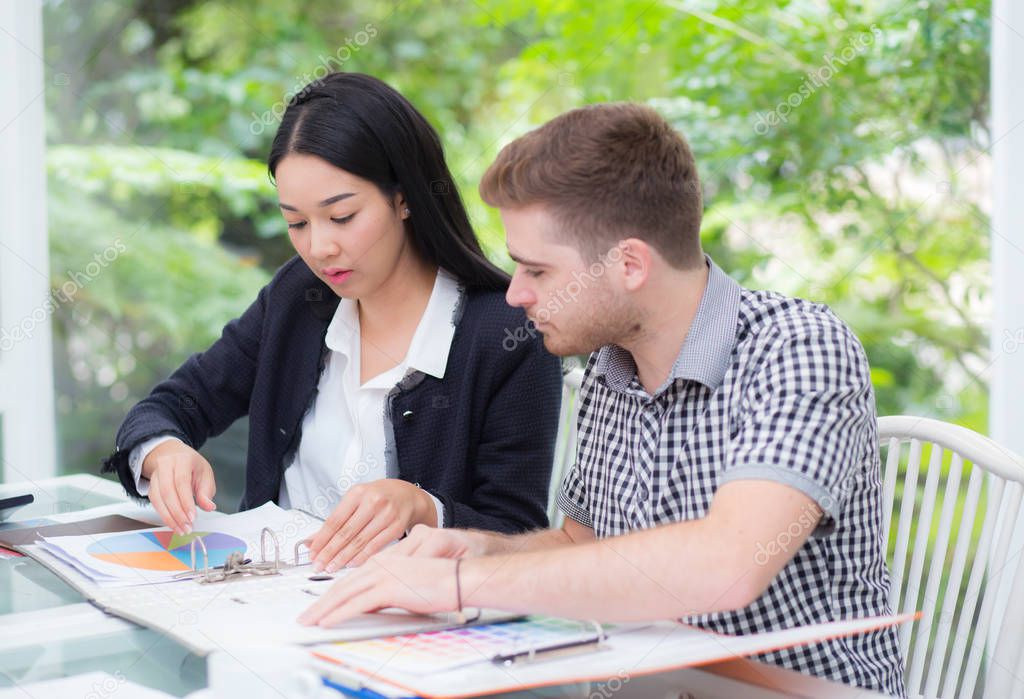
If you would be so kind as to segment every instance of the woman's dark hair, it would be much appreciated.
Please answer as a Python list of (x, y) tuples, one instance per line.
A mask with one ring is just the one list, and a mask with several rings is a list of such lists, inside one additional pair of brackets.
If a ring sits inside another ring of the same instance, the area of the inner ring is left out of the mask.
[(394, 89), (374, 77), (357, 73), (333, 73), (306, 86), (290, 100), (272, 144), (267, 166), (273, 179), (279, 162), (289, 153), (310, 154), (374, 184), (390, 199), (397, 191), (402, 193), (410, 210), (409, 235), (414, 249), (425, 260), (450, 272), (468, 288), (506, 291), (510, 277), (486, 258), (474, 233), (462, 201), (446, 163), (439, 135), (414, 106)]

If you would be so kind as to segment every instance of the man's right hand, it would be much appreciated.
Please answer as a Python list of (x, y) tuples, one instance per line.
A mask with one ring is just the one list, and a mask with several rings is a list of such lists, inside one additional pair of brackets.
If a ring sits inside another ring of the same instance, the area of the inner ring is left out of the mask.
[(408, 535), (388, 550), (401, 555), (420, 557), (457, 558), (473, 557), (496, 553), (505, 537), (480, 531), (459, 529), (436, 528), (417, 523), (409, 532)]
[(148, 496), (153, 506), (165, 524), (179, 534), (189, 534), (196, 513), (196, 503), (205, 511), (212, 511), (217, 507), (212, 499), (217, 491), (212, 466), (199, 452), (178, 440), (170, 440), (159, 445), (148, 454), (142, 465), (141, 475), (150, 481)]

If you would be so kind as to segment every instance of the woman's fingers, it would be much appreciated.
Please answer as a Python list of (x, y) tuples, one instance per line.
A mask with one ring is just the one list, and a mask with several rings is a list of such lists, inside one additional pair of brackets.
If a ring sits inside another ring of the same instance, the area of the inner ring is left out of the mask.
[(179, 534), (183, 534), (188, 522), (180, 503), (175, 482), (174, 465), (170, 463), (162, 463), (158, 468), (154, 470), (151, 485), (150, 498), (153, 502), (154, 494), (162, 505), (163, 511), (160, 516), (166, 525)]
[(150, 487), (148, 496), (151, 504), (163, 523), (173, 529), (174, 528), (173, 521), (167, 508), (163, 501), (157, 473), (154, 473), (151, 479)]
[[(189, 513), (190, 508), (186, 501), (191, 500), (191, 488), (187, 474), (183, 480), (181, 473), (182, 470), (178, 464), (174, 464), (166, 475), (165, 481), (165, 501), (175, 523), (175, 529), (178, 534), (187, 534), (190, 530), (192, 518)], [(186, 491), (188, 495), (183, 495), (182, 490)]]
[[(368, 539), (366, 544), (356, 545), (359, 539), (372, 530), (370, 525), (354, 540), (346, 561), (348, 565), (356, 567), (361, 566), (372, 556), (400, 537), (402, 533), (402, 527), (397, 523), (393, 522), (389, 524), (385, 523), (384, 527), (380, 532)], [(347, 552), (343, 551), (338, 558), (344, 558)]]
[(314, 569), (319, 571), (324, 569), (349, 542), (358, 533), (374, 518), (373, 507), (365, 505), (358, 507), (355, 511), (341, 527), (321, 549), (314, 559)]
[(179, 457), (174, 459), (175, 464), (173, 474), (174, 489), (177, 495), (180, 509), (185, 520), (183, 523), (188, 529), (195, 519), (195, 504), (192, 485), (192, 475), (193, 471), (192, 464), (184, 458)]
[(311, 559), (316, 559), (327, 544), (331, 541), (350, 518), (360, 503), (359, 498), (353, 497), (351, 491), (344, 496), (341, 502), (329, 516), (319, 530), (311, 539), (309, 544)]
[(212, 468), (204, 459), (197, 470), (198, 474), (194, 490), (197, 504), (205, 511), (211, 511), (217, 508), (212, 499), (216, 492), (216, 483)]

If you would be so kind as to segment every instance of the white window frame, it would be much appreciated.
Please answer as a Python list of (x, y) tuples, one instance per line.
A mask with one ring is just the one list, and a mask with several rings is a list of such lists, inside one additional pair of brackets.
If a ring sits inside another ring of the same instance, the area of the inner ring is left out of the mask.
[(44, 67), (41, 0), (0, 0), (0, 213), (0, 389), (0, 415), (2, 419), (2, 478), (3, 482), (32, 481), (57, 475), (52, 350), (52, 307), (48, 307), (50, 281), (46, 208)]

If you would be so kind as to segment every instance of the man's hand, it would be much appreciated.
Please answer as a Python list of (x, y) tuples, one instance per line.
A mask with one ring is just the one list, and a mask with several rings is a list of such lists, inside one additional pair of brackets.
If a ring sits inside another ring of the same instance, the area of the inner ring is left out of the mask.
[[(721, 485), (706, 516), (597, 540), (586, 526), (569, 524), (563, 529), (493, 539), (511, 547), (482, 556), (467, 556), (459, 569), (463, 605), (530, 613), (618, 622), (650, 621), (741, 609), (756, 601), (812, 534), (823, 514), (816, 502), (800, 491), (775, 481), (739, 480)], [(422, 613), (457, 609), (453, 560), (400, 554), (397, 547), (372, 558), (363, 569), (349, 573), (299, 618), (302, 623), (330, 626), (362, 613), (394, 606)], [(449, 555), (471, 551), (480, 533), (463, 532), (450, 536), (419, 534), (409, 547), (421, 552), (426, 545)]]
[(458, 610), (458, 598), (455, 577), (456, 561), (439, 558), (411, 558), (386, 551), (375, 556), (360, 568), (350, 571), (330, 588), (320, 599), (298, 617), (299, 623), (306, 625), (335, 626), (352, 617), (390, 607), (398, 607), (412, 612), (425, 614)]
[(151, 503), (165, 525), (179, 534), (189, 533), (196, 514), (196, 503), (206, 512), (217, 508), (212, 499), (217, 491), (212, 467), (206, 459), (197, 451), (179, 440), (170, 440), (159, 445), (148, 454), (142, 465), (141, 475), (150, 481), (148, 496)]
[(421, 557), (463, 558), (528, 551), (582, 543), (594, 540), (594, 530), (567, 518), (562, 528), (536, 531), (514, 536), (477, 530), (439, 529), (418, 525), (411, 530), (406, 538), (401, 541), (392, 549), (393, 553)]
[(454, 559), (488, 554), (498, 544), (499, 536), (480, 531), (452, 529), (439, 529), (422, 525), (416, 525), (405, 539), (396, 544), (393, 550), (395, 554), (420, 557), (449, 558)]
[(315, 570), (333, 572), (346, 565), (358, 566), (417, 524), (436, 526), (437, 517), (434, 502), (429, 494), (411, 483), (397, 479), (384, 479), (353, 486), (309, 542), (310, 554)]

